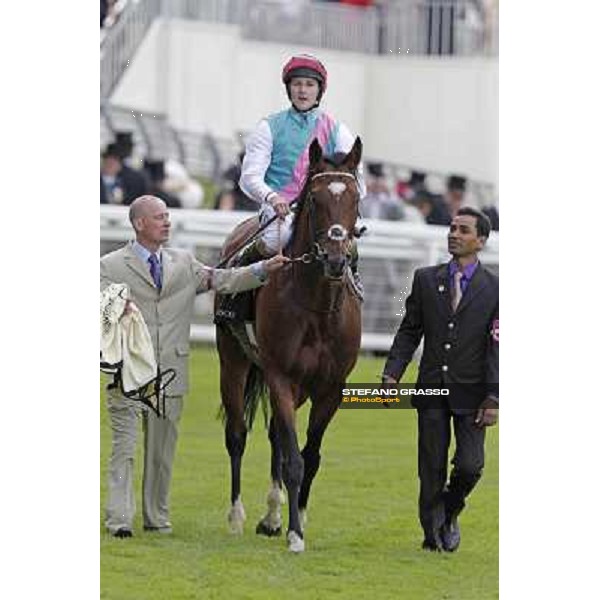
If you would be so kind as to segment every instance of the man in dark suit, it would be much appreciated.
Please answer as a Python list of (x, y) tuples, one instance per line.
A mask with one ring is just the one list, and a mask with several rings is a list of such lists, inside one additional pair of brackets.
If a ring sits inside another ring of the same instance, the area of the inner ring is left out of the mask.
[[(454, 552), (461, 543), (457, 517), (465, 505), (465, 499), (480, 479), (484, 463), (485, 427), (496, 424), (498, 409), (499, 278), (478, 262), (478, 255), (490, 234), (490, 220), (478, 210), (465, 207), (459, 209), (450, 226), (448, 237), (448, 249), (453, 258), (449, 263), (420, 269), (415, 272), (411, 293), (406, 302), (406, 313), (393, 342), (383, 373), (383, 382), (394, 383), (400, 380), (423, 336), (424, 348), (416, 387), (448, 387), (450, 396), (414, 396), (413, 404), (418, 411), (418, 467), (420, 483), (419, 514), (425, 536), (423, 549)], [(452, 471), (447, 482), (448, 454), (452, 421), (456, 444)]]
[(135, 199), (148, 193), (150, 189), (149, 182), (146, 176), (142, 173), (126, 165), (124, 161), (122, 149), (117, 144), (113, 143), (108, 145), (102, 155), (100, 186), (100, 203), (119, 204), (130, 205)]

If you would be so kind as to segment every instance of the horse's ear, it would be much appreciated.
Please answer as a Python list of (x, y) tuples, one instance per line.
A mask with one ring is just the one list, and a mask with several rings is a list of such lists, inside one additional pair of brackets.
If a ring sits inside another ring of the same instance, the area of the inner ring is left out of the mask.
[(357, 136), (353, 146), (350, 152), (349, 152), (344, 160), (343, 165), (352, 171), (355, 171), (357, 167), (360, 162), (362, 155), (362, 142), (359, 136)]
[(309, 150), (309, 163), (310, 167), (314, 167), (316, 165), (321, 161), (322, 157), (322, 149), (317, 138), (315, 138), (310, 145)]

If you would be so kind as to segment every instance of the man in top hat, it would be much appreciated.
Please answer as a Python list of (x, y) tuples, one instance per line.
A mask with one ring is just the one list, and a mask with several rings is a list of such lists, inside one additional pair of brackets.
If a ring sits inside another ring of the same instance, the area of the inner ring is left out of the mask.
[(100, 203), (130, 205), (135, 198), (146, 194), (149, 190), (149, 184), (143, 175), (124, 164), (122, 150), (115, 142), (108, 145), (102, 154), (100, 185)]
[(136, 197), (150, 192), (151, 186), (150, 178), (143, 172), (133, 167), (131, 160), (134, 147), (133, 137), (133, 133), (129, 131), (117, 131), (115, 134), (115, 146), (121, 158), (122, 164), (122, 169), (121, 174), (122, 178), (128, 182), (128, 187), (134, 191), (133, 197), (126, 200), (125, 204), (129, 205)]

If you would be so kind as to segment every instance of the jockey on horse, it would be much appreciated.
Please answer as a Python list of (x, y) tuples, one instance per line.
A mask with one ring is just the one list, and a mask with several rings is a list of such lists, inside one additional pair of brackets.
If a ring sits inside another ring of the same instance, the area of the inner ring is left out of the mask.
[[(240, 186), (245, 194), (261, 205), (259, 216), (259, 222), (261, 226), (272, 220), (259, 237), (236, 258), (235, 266), (247, 265), (280, 252), (288, 243), (291, 235), (293, 218), (289, 204), (299, 196), (305, 183), (309, 163), (308, 150), (311, 143), (316, 137), (327, 157), (340, 153), (347, 154), (352, 148), (355, 139), (346, 125), (335, 119), (318, 106), (327, 87), (327, 69), (317, 58), (307, 54), (300, 54), (290, 58), (283, 67), (282, 76), (291, 107), (262, 119), (247, 141), (240, 182)], [(216, 313), (216, 322), (235, 319), (236, 297), (228, 297)], [(355, 285), (362, 297), (362, 287), (357, 270), (358, 256), (355, 243), (352, 249), (351, 269)], [(357, 170), (357, 179), (361, 198), (365, 196), (362, 163)]]

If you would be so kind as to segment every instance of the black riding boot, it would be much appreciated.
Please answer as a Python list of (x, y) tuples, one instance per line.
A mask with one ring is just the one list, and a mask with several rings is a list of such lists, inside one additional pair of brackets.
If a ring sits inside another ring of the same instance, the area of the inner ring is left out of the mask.
[[(214, 323), (218, 325), (230, 322), (241, 322), (254, 320), (253, 315), (253, 305), (254, 289), (246, 292), (239, 292), (235, 294), (230, 294), (220, 295), (220, 300), (215, 312)], [(264, 245), (261, 239), (257, 239), (238, 256), (234, 260), (231, 267), (240, 267), (247, 266), (262, 260), (265, 258), (262, 252)]]
[(356, 241), (354, 241), (352, 245), (351, 252), (351, 258), (350, 267), (352, 275), (354, 287), (361, 301), (365, 300), (364, 299), (364, 288), (358, 270), (358, 253)]

